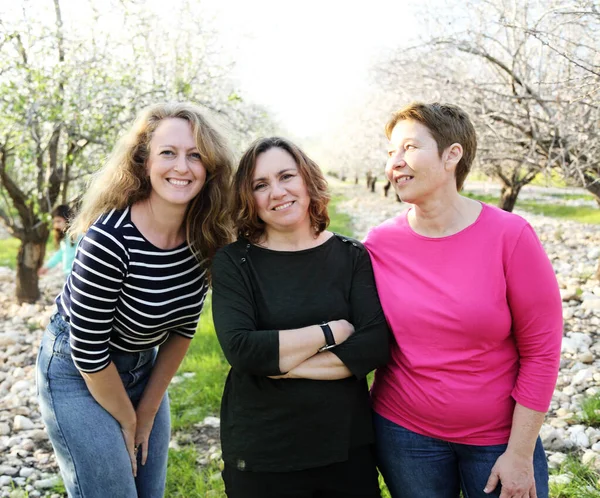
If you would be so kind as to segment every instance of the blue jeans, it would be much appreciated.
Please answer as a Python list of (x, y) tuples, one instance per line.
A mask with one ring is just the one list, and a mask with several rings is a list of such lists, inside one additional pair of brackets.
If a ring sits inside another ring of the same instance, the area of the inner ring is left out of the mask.
[[(146, 464), (142, 466), (139, 457), (137, 477), (133, 476), (129, 457), (119, 424), (91, 395), (80, 373), (72, 361), (69, 340), (69, 326), (60, 315), (54, 314), (44, 334), (38, 355), (36, 377), (42, 418), (47, 428), (69, 497), (88, 498), (161, 498), (164, 494), (170, 433), (169, 397), (165, 394), (155, 418), (148, 446), (149, 451)], [(156, 355), (156, 349), (138, 353), (111, 352), (111, 357), (119, 373), (124, 386), (134, 406), (138, 403), (150, 375)]]
[[(452, 443), (418, 434), (408, 430), (375, 413), (374, 420), (376, 436), (376, 451), (379, 469), (393, 498), (458, 498), (461, 490), (465, 498), (487, 498), (500, 495), (500, 484), (490, 495), (483, 492), (493, 466), (498, 458), (506, 450), (507, 444), (483, 446), (478, 446)], [(548, 470), (546, 456), (540, 439), (538, 438), (534, 454), (534, 471), (538, 498), (548, 498)]]

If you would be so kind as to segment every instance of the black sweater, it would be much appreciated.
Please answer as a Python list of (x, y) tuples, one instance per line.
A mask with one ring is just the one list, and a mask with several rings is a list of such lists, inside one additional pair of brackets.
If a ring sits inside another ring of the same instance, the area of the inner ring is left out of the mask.
[[(369, 256), (363, 246), (354, 240), (336, 235), (317, 247), (300, 251), (274, 251), (255, 246), (242, 239), (220, 250), (213, 261), (213, 316), (218, 338), (231, 368), (226, 382), (221, 409), (221, 435), (224, 461), (241, 470), (279, 472), (318, 467), (347, 460), (349, 448), (371, 443), (373, 439), (371, 414), (366, 374), (387, 362), (389, 331), (378, 299)], [(344, 318), (355, 326), (355, 334), (332, 350), (353, 373), (353, 377), (332, 381), (297, 379), (271, 379), (266, 376), (279, 375), (279, 330), (299, 328)]]

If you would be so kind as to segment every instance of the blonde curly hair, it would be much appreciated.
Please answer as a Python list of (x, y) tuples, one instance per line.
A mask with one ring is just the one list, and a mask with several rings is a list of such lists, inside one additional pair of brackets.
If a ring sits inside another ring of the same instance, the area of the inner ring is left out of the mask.
[(152, 136), (161, 121), (170, 118), (180, 118), (189, 122), (207, 175), (205, 183), (199, 194), (189, 203), (184, 221), (187, 242), (198, 260), (208, 268), (211, 260), (218, 249), (231, 241), (233, 235), (228, 208), (231, 184), (233, 158), (225, 139), (210, 121), (200, 107), (191, 103), (161, 103), (149, 107), (141, 111), (131, 128), (118, 142), (105, 164), (92, 178), (84, 197), (79, 211), (71, 224), (69, 232), (73, 236), (84, 234), (99, 216), (113, 209), (123, 209), (149, 197), (152, 189), (146, 167)]

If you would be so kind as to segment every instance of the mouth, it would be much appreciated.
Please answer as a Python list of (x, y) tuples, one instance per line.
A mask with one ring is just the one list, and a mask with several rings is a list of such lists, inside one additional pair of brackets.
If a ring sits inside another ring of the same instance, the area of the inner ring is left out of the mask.
[(184, 187), (190, 184), (191, 184), (191, 180), (183, 180), (179, 179), (167, 178), (167, 182), (168, 182), (172, 185), (179, 187)]
[(395, 179), (395, 183), (399, 185), (405, 184), (406, 183), (412, 180), (415, 177), (408, 175), (401, 175)]
[(272, 210), (276, 211), (280, 211), (289, 208), (294, 202), (295, 201), (291, 201), (286, 203), (278, 205), (272, 208)]

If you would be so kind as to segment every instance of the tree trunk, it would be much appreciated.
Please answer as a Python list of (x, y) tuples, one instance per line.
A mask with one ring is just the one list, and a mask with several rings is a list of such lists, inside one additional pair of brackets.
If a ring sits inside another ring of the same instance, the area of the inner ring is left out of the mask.
[(520, 185), (515, 185), (509, 186), (503, 185), (501, 192), (501, 197), (498, 206), (503, 210), (510, 212), (512, 212), (514, 208), (520, 191), (522, 186)]
[(372, 176), (371, 181), (370, 188), (370, 190), (373, 194), (375, 191), (375, 189), (377, 178), (376, 176)]
[(48, 230), (42, 231), (47, 236), (43, 237), (36, 237), (35, 240), (26, 240), (22, 241), (18, 253), (17, 262), (16, 295), (18, 303), (35, 303), (40, 297), (40, 293), (38, 283), (38, 276), (37, 271), (42, 265), (44, 260)]
[(594, 183), (586, 184), (585, 189), (593, 195), (598, 205), (600, 206), (600, 182), (596, 182)]

